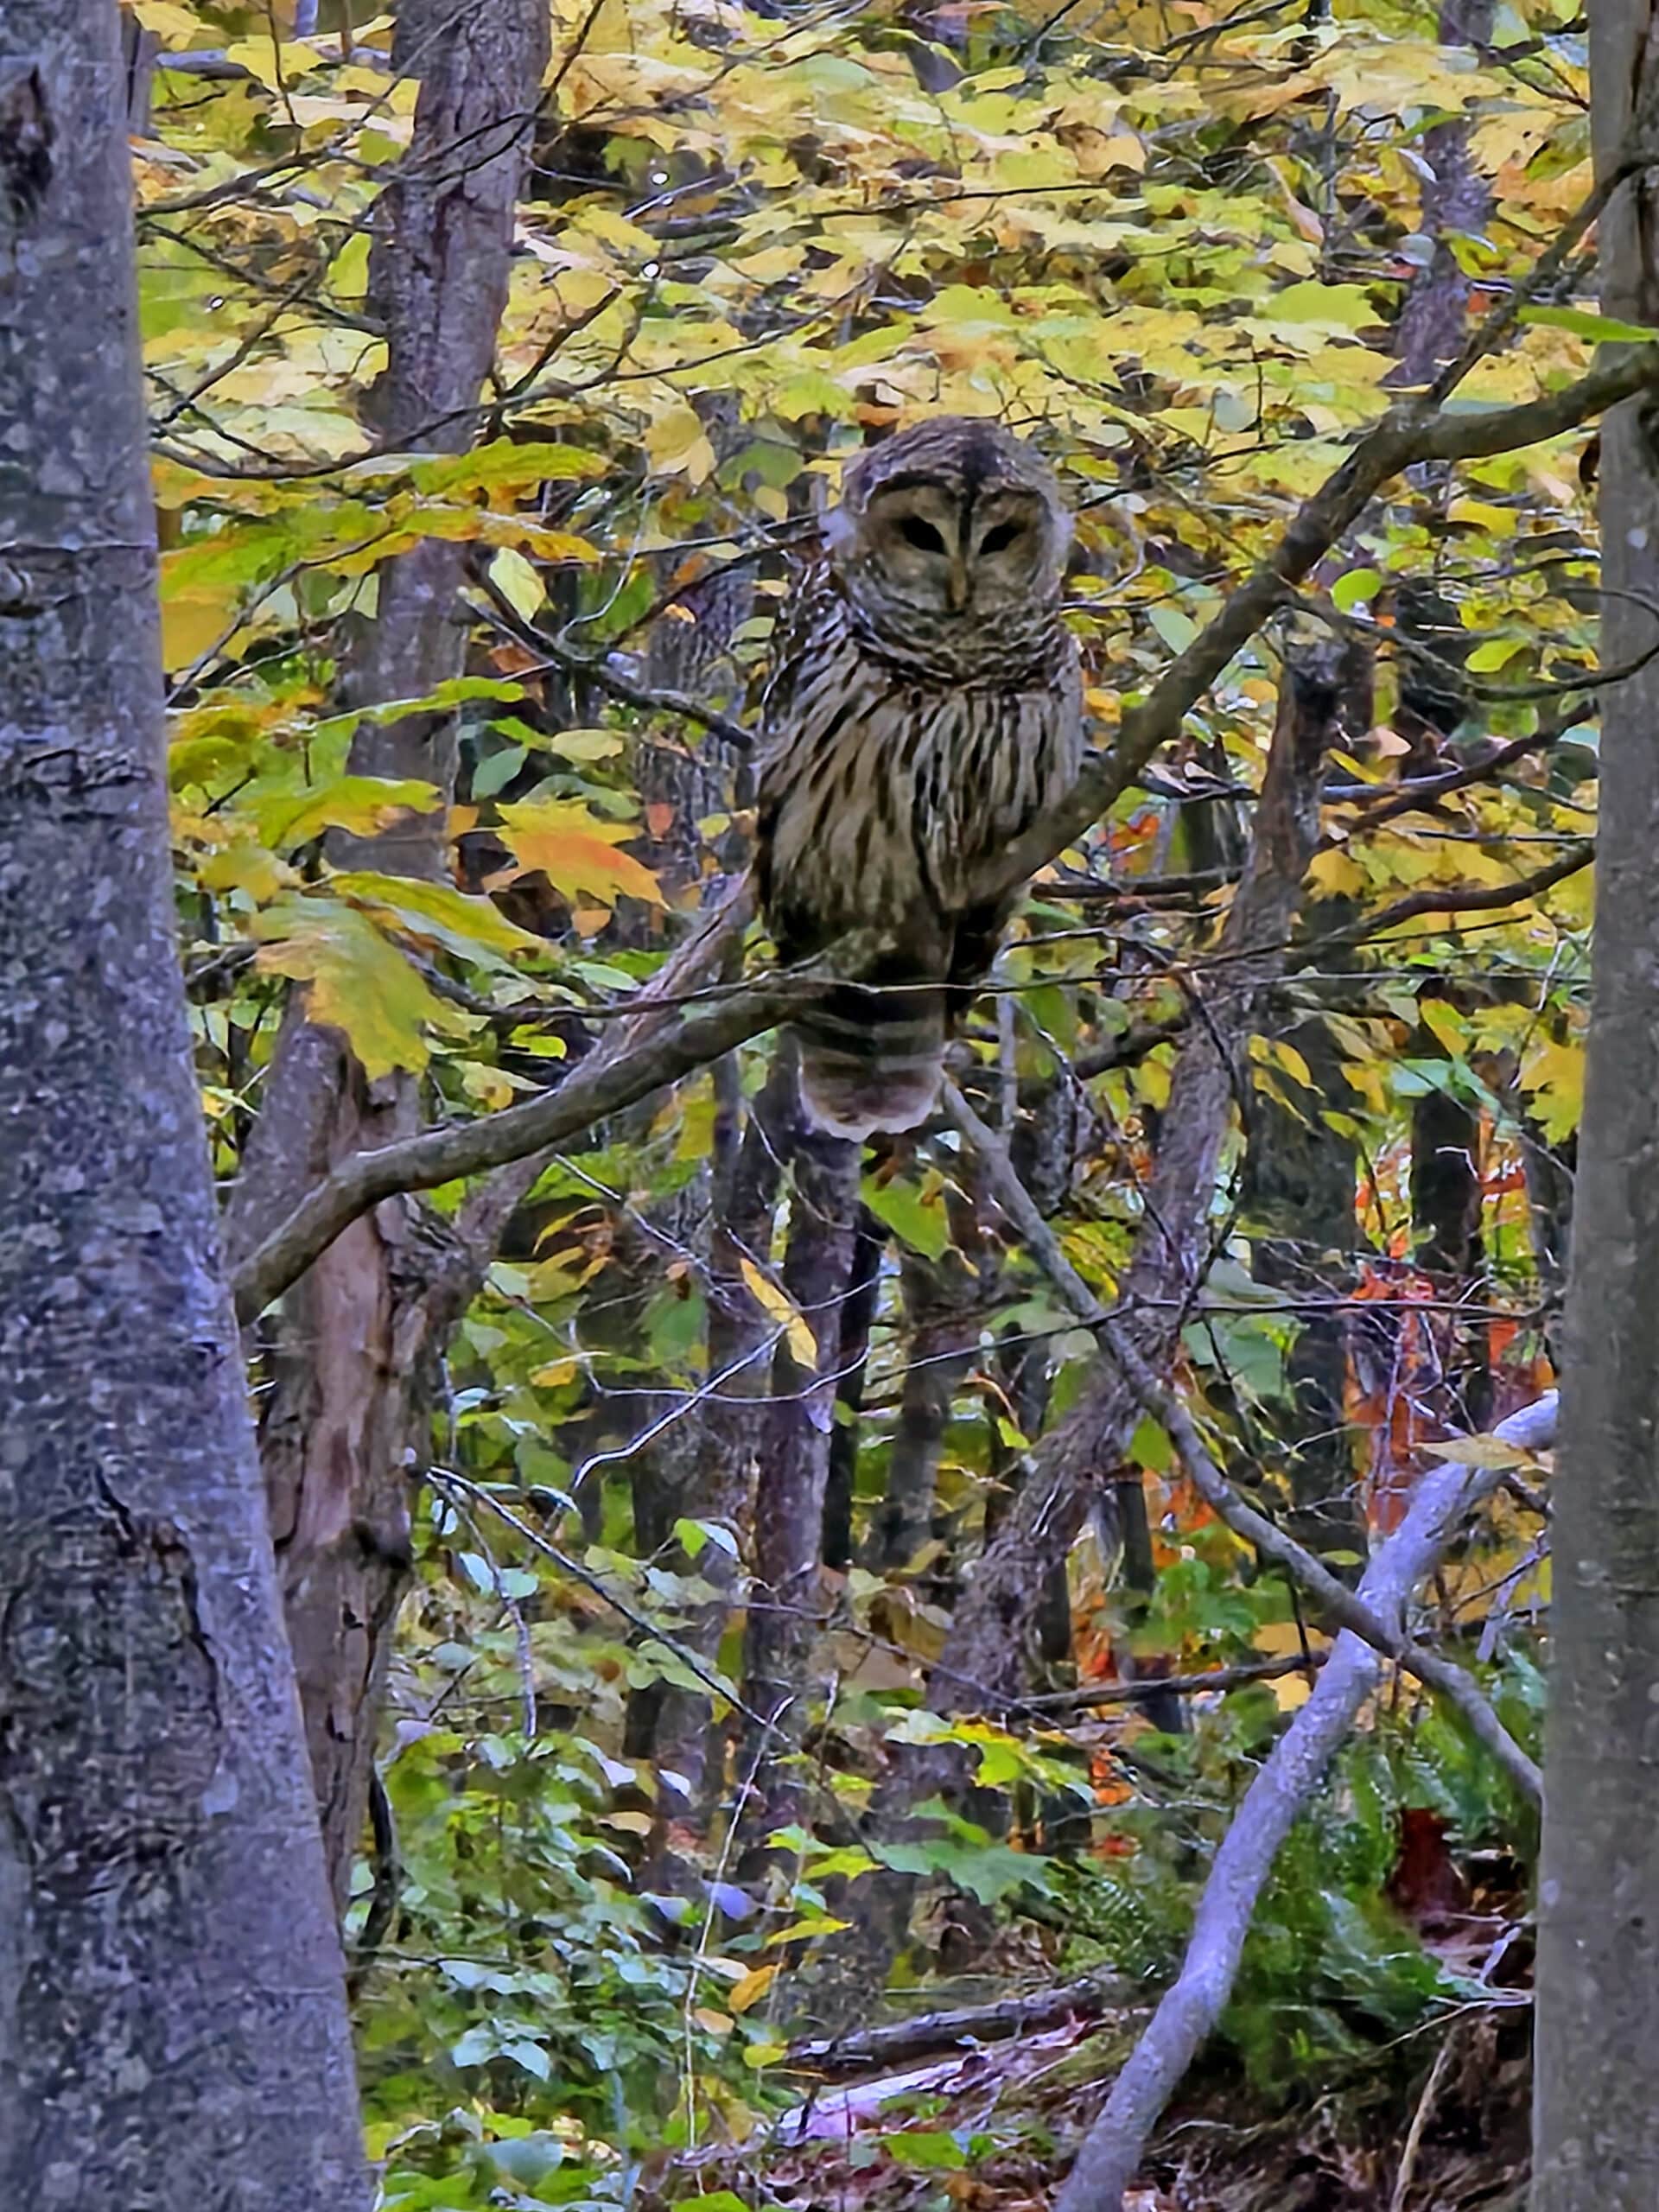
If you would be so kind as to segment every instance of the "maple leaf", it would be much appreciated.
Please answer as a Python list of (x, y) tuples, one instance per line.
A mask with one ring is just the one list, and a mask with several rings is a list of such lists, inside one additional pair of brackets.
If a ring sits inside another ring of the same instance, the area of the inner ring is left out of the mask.
[(635, 858), (615, 849), (640, 834), (636, 825), (604, 823), (581, 802), (531, 800), (500, 807), (500, 833), (518, 866), (495, 881), (510, 880), (516, 874), (540, 871), (567, 899), (582, 894), (608, 906), (620, 893), (660, 906), (664, 899), (655, 875)]
[(295, 896), (279, 900), (254, 919), (254, 933), (264, 939), (256, 963), (264, 970), (282, 974), (308, 984), (308, 1012), (312, 1020), (341, 1029), (366, 1073), (375, 1078), (399, 1067), (418, 1073), (430, 1056), (423, 1032), (429, 1026), (464, 1033), (467, 1019), (435, 995), (410, 963), (367, 916), (353, 906), (328, 899)]

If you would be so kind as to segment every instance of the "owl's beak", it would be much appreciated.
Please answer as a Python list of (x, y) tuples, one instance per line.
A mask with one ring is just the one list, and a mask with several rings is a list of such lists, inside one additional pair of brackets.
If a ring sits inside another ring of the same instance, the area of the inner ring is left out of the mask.
[(957, 550), (951, 558), (948, 590), (948, 605), (951, 612), (960, 612), (966, 607), (970, 589), (965, 553)]

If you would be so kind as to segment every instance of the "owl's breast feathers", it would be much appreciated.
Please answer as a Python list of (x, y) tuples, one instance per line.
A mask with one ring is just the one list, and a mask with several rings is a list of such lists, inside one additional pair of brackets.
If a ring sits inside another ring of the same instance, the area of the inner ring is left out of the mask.
[[(914, 975), (959, 973), (955, 941), (976, 872), (1076, 781), (1082, 753), (1080, 685), (1076, 646), (1053, 607), (1028, 603), (973, 618), (907, 618), (900, 637), (849, 604), (834, 576), (823, 573), (798, 600), (766, 698), (757, 839), (757, 887), (781, 956), (802, 958), (852, 927), (880, 927), (905, 943)], [(981, 931), (1001, 918), (975, 916)]]

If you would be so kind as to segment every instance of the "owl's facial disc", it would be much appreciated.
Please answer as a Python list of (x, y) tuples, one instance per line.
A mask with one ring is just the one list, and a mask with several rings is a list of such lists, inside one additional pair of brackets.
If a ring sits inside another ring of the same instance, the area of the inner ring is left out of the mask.
[(922, 483), (898, 484), (877, 492), (862, 516), (852, 550), (855, 563), (874, 573), (887, 597), (930, 612), (963, 612), (972, 596), (969, 548), (963, 543), (961, 511), (944, 487)]
[(976, 504), (972, 516), (970, 562), (976, 592), (988, 601), (1052, 588), (1063, 567), (1069, 535), (1068, 519), (1043, 500), (1024, 489), (1012, 487), (988, 494)]

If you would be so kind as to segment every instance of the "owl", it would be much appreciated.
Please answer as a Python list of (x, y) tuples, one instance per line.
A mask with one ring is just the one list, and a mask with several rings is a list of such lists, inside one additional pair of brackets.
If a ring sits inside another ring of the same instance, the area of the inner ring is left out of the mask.
[(977, 873), (1076, 781), (1083, 747), (1077, 652), (1059, 613), (1071, 524), (1051, 470), (1032, 447), (986, 420), (943, 416), (890, 438), (856, 462), (825, 525), (825, 558), (787, 607), (762, 710), (754, 880), (781, 961), (810, 957), (850, 929), (879, 929), (890, 949), (861, 986), (838, 988), (797, 1022), (803, 1105), (818, 1128), (848, 1139), (906, 1128), (926, 1118), (938, 1094), (948, 1036), (988, 969), (1020, 893), (988, 903), (972, 895)]

